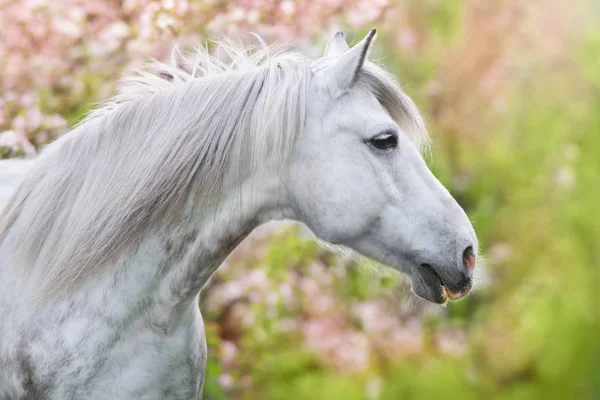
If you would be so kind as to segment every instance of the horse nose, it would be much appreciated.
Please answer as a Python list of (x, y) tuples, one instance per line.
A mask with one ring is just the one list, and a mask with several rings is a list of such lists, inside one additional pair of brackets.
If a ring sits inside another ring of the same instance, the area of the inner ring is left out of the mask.
[(476, 258), (473, 247), (469, 246), (464, 250), (463, 255), (463, 263), (469, 272), (471, 272), (474, 270), (476, 263)]

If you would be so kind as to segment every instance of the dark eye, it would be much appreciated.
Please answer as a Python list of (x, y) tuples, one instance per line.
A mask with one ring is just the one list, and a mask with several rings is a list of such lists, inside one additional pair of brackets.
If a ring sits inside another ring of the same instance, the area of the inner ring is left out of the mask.
[(398, 138), (396, 134), (392, 132), (384, 132), (373, 137), (366, 142), (373, 147), (380, 150), (386, 150), (396, 148), (398, 143)]

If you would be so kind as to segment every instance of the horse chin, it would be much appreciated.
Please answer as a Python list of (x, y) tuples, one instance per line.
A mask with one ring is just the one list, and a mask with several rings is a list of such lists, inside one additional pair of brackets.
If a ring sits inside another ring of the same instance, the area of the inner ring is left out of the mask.
[(433, 303), (441, 304), (445, 304), (448, 299), (453, 300), (457, 300), (467, 295), (470, 291), (472, 287), (472, 280), (469, 280), (465, 286), (455, 292), (449, 290), (437, 273), (433, 269), (429, 264), (421, 264), (418, 269), (417, 272), (411, 275), (411, 287), (413, 292), (418, 296)]
[(448, 299), (448, 292), (439, 277), (430, 266), (424, 265), (419, 268), (419, 272), (411, 276), (411, 289), (416, 295), (430, 302), (438, 304), (444, 304)]

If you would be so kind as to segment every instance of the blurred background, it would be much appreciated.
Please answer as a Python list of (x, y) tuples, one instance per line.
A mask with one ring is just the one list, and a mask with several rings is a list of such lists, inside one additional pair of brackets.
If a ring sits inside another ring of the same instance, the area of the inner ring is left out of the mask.
[(212, 279), (201, 298), (210, 352), (205, 393), (207, 399), (489, 399), (600, 399), (600, 356), (597, 290), (600, 261), (600, 2), (568, 0), (239, 0), (0, 0), (0, 158), (32, 156), (45, 144), (68, 130), (91, 106), (114, 93), (115, 81), (150, 58), (167, 59), (174, 43), (186, 48), (208, 38), (232, 37), (251, 42), (250, 31), (260, 34), (267, 42), (288, 43), (317, 56), (331, 33), (342, 28), (351, 42), (361, 39), (371, 26), (380, 31), (373, 55), (391, 70), (424, 113), (434, 145), (429, 165), (471, 217), (487, 260), (487, 283), (473, 294), (444, 308), (416, 301), (401, 278), (356, 259), (334, 253), (315, 243), (303, 229), (289, 224), (269, 225), (253, 233), (231, 256)]

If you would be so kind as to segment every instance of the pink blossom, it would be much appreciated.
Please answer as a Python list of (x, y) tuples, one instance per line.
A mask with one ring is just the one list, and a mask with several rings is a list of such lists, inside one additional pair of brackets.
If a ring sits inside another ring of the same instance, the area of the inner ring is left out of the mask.
[(230, 389), (232, 388), (234, 384), (234, 380), (230, 374), (222, 374), (218, 376), (218, 381), (221, 386), (226, 389)]
[(31, 143), (23, 136), (18, 134), (15, 131), (9, 130), (0, 133), (0, 148), (4, 147), (7, 148), (13, 152), (23, 151), (26, 156), (31, 156), (36, 153), (35, 149)]
[(314, 350), (317, 357), (324, 363), (333, 366), (339, 373), (359, 373), (364, 371), (369, 367), (370, 347), (368, 339), (363, 335), (346, 327), (344, 321), (338, 318), (322, 318), (306, 321), (302, 327), (305, 337), (305, 342), (308, 348)]
[(465, 332), (458, 330), (452, 331), (445, 331), (441, 332), (436, 335), (435, 340), (436, 346), (439, 352), (446, 355), (450, 355), (455, 357), (459, 357), (465, 355), (468, 349), (468, 345), (467, 338)]
[(220, 360), (225, 367), (229, 367), (232, 363), (238, 351), (236, 344), (230, 341), (222, 341), (220, 349)]

